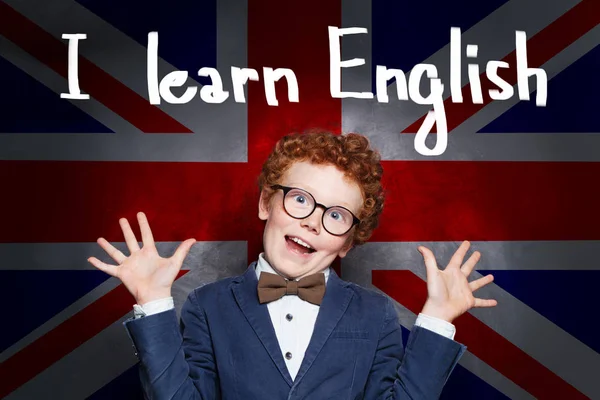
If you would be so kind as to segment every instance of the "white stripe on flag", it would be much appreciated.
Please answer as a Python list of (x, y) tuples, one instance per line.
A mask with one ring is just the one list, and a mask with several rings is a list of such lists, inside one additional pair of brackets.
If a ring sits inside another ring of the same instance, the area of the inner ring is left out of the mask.
[[(77, 243), (0, 243), (0, 260), (3, 260), (0, 270), (96, 270), (96, 268), (87, 262), (87, 258), (93, 256), (107, 263), (115, 264), (114, 260), (95, 242), (81, 242)], [(217, 256), (216, 252), (221, 252), (224, 259), (229, 259), (233, 253), (245, 251), (246, 241), (212, 241), (208, 242), (198, 241), (193, 246), (185, 261), (182, 269), (187, 269), (195, 265), (200, 265), (209, 257)], [(161, 257), (171, 257), (182, 241), (167, 242), (162, 241), (155, 243), (158, 252)], [(127, 257), (130, 253), (125, 242), (110, 242)], [(142, 242), (138, 242), (139, 246), (143, 246)]]

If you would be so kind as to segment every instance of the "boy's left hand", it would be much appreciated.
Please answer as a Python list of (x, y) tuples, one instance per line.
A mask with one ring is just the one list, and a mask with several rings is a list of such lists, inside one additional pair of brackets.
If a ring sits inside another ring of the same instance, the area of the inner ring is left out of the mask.
[(424, 246), (419, 246), (418, 249), (424, 257), (427, 275), (428, 298), (421, 312), (427, 315), (445, 320), (450, 322), (473, 307), (492, 307), (497, 305), (497, 300), (474, 298), (473, 292), (493, 281), (493, 277), (491, 274), (470, 282), (466, 280), (480, 258), (481, 254), (476, 250), (463, 265), (463, 259), (471, 245), (468, 241), (464, 241), (452, 257), (449, 264), (444, 270), (439, 270), (433, 252)]

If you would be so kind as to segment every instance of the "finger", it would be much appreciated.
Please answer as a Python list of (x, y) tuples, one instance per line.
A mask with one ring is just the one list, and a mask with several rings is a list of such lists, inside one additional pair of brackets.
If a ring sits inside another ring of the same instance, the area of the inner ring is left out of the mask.
[(127, 246), (131, 254), (132, 253), (140, 250), (140, 248), (134, 233), (127, 219), (125, 218), (120, 218), (119, 221)]
[(90, 257), (87, 261), (95, 267), (100, 270), (114, 277), (118, 277), (117, 275), (118, 271), (118, 267), (113, 265), (107, 264), (101, 261), (94, 257)]
[(494, 280), (494, 278), (492, 274), (488, 275), (473, 281), (469, 283), (469, 286), (472, 292), (473, 292), (490, 283)]
[(465, 276), (469, 276), (475, 266), (480, 259), (481, 257), (481, 253), (477, 251), (475, 251), (469, 258), (461, 268), (460, 268), (463, 273)]
[(475, 307), (493, 307), (497, 305), (497, 301), (494, 299), (485, 299), (475, 298), (474, 308)]
[(152, 233), (146, 215), (142, 212), (138, 212), (137, 216), (139, 225), (140, 225), (140, 229), (142, 237), (142, 241), (144, 246), (149, 246), (154, 247), (154, 241)]
[(184, 260), (188, 254), (192, 246), (196, 243), (196, 239), (189, 239), (180, 244), (180, 245), (172, 257), (173, 261), (174, 259), (175, 264), (181, 266), (182, 265)]
[(103, 238), (98, 238), (97, 242), (105, 251), (109, 256), (119, 264), (123, 263), (127, 257), (119, 250)]
[(432, 277), (439, 271), (433, 252), (427, 248), (423, 246), (418, 246), (418, 250), (423, 256), (426, 269), (427, 277), (427, 281), (430, 282)]
[(462, 265), (464, 257), (466, 254), (470, 246), (470, 242), (466, 240), (461, 243), (461, 244), (457, 250), (452, 257), (448, 265), (448, 267), (454, 268), (458, 268)]

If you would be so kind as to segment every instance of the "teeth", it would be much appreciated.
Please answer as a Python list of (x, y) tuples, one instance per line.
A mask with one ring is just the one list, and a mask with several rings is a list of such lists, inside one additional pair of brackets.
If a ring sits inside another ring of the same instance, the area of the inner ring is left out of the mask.
[(304, 242), (300, 239), (295, 237), (291, 237), (291, 241), (292, 240), (297, 243), (309, 249), (312, 249), (312, 247), (306, 243)]

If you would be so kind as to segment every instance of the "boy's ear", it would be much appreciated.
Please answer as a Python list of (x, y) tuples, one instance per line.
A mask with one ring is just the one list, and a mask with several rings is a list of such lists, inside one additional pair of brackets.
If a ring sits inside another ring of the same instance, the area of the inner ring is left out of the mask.
[(338, 255), (340, 258), (344, 258), (347, 254), (353, 247), (353, 239), (351, 235), (349, 238), (349, 239), (344, 245), (338, 254)]
[(259, 219), (263, 220), (267, 220), (269, 215), (269, 205), (267, 201), (266, 202), (267, 194), (264, 188), (261, 192), (259, 200), (258, 209), (258, 213)]

